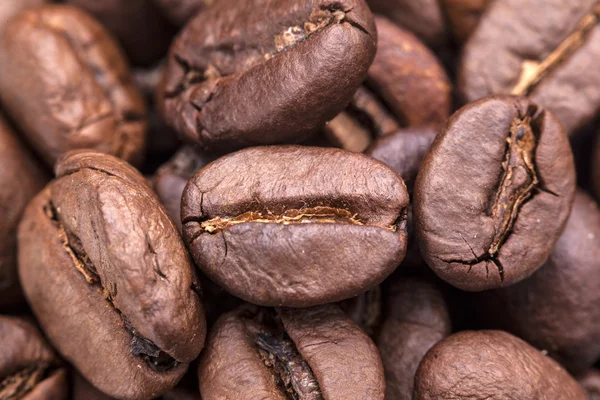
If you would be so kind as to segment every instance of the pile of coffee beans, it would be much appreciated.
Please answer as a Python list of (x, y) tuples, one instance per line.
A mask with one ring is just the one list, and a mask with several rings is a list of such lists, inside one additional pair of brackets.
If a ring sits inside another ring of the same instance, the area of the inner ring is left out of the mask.
[(434, 400), (438, 399), (563, 400), (600, 400), (600, 208), (600, 4), (600, 0), (0, 0), (0, 400), (148, 400)]

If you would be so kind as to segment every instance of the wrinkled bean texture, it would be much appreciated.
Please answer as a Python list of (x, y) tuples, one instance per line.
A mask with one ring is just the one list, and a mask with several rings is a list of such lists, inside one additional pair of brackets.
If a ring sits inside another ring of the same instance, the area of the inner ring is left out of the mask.
[(368, 0), (369, 5), (375, 13), (387, 16), (397, 24), (413, 32), (423, 41), (430, 46), (435, 47), (442, 45), (445, 41), (446, 27), (442, 10), (438, 1), (434, 0)]
[(51, 342), (66, 360), (73, 364), (83, 376), (99, 389), (115, 398), (140, 399), (158, 396), (175, 385), (203, 347), (205, 332), (204, 312), (198, 296), (199, 289), (192, 265), (175, 227), (142, 176), (134, 168), (111, 156), (87, 151), (71, 152), (57, 163), (56, 178), (29, 204), (19, 228), (19, 272), (24, 291), (37, 318)]
[(483, 301), (476, 301), (489, 324), (493, 326), (513, 333), (540, 349), (545, 350), (573, 374), (579, 375), (587, 371), (600, 356), (600, 268), (600, 212), (596, 203), (584, 192), (579, 191), (576, 196), (573, 208), (565, 229), (544, 266), (529, 278), (513, 286), (495, 291), (483, 293)]
[(21, 318), (6, 316), (0, 316), (0, 367), (0, 398), (10, 400), (14, 399), (31, 400), (66, 400), (68, 396), (68, 389), (66, 371), (61, 368), (59, 360), (41, 334), (32, 322)]
[(202, 399), (277, 399), (322, 400), (383, 399), (385, 387), (383, 367), (376, 346), (363, 331), (357, 326), (334, 304), (303, 309), (261, 309), (254, 307), (244, 307), (222, 316), (211, 331), (206, 348), (199, 359), (198, 374)]
[(146, 124), (144, 99), (132, 83), (124, 56), (112, 38), (100, 24), (84, 12), (66, 5), (48, 5), (43, 7), (26, 11), (14, 18), (0, 34), (0, 99), (6, 111), (15, 122), (38, 153), (51, 165), (63, 154), (70, 150), (82, 148), (91, 148), (117, 156), (131, 162), (140, 162), (144, 148)]
[(0, 198), (0, 308), (12, 306), (24, 302), (19, 285), (17, 271), (17, 227), (24, 209), (28, 203), (43, 187), (47, 179), (46, 175), (33, 157), (18, 139), (15, 133), (0, 115), (0, 169)]
[(575, 194), (575, 176), (573, 159), (567, 138), (555, 115), (524, 98), (512, 97), (490, 97), (465, 106), (452, 116), (445, 130), (438, 135), (424, 161), (416, 182), (414, 197), (417, 236), (423, 257), (436, 274), (459, 289), (477, 291), (509, 286), (530, 276), (545, 262), (565, 226)]
[(337, 301), (354, 296), (377, 285), (401, 263), (406, 249), (406, 211), (408, 195), (401, 177), (389, 167), (364, 155), (333, 149), (293, 146), (273, 146), (247, 149), (221, 158), (199, 171), (185, 188), (182, 203), (182, 217), (184, 238), (196, 262), (207, 276), (234, 295), (257, 305), (303, 307)]
[(536, 400), (542, 399), (587, 400), (587, 395), (583, 389), (558, 363), (523, 341), (505, 332), (499, 331), (464, 331), (455, 334), (440, 342), (429, 351), (419, 366), (415, 379), (414, 400), (475, 399)]
[(414, 377), (420, 362), (430, 348), (451, 333), (450, 315), (441, 292), (433, 283), (421, 278), (407, 277), (391, 284), (387, 296), (385, 307), (387, 311), (380, 331), (377, 337), (376, 342), (382, 358), (386, 379), (386, 399), (412, 400)]
[[(230, 151), (254, 145), (299, 142), (321, 129), (324, 124), (344, 109), (363, 80), (375, 54), (377, 37), (372, 14), (363, 0), (258, 0), (224, 0), (216, 2), (199, 14), (185, 27), (172, 46), (169, 57), (164, 86), (161, 92), (163, 114), (167, 122), (184, 137), (204, 149)], [(264, 9), (270, 10), (269, 23), (264, 23)]]
[[(600, 4), (595, 0), (505, 0), (492, 2), (464, 49), (459, 70), (458, 87), (465, 101), (473, 101), (492, 94), (528, 95), (532, 101), (555, 113), (569, 135), (592, 119), (600, 107), (600, 74), (596, 73), (600, 55)], [(543, 9), (543, 17), (539, 16)]]
[(133, 63), (137, 65), (148, 65), (158, 60), (165, 54), (174, 35), (174, 30), (160, 10), (154, 5), (153, 0), (129, 0), (125, 1), (119, 0), (66, 0), (65, 3), (81, 8), (95, 17), (118, 39), (129, 59)]

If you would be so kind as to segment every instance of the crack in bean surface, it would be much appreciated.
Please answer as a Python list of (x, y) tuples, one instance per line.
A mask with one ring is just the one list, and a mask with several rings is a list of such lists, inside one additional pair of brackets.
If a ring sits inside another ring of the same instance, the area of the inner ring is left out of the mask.
[(16, 372), (4, 378), (0, 382), (0, 400), (16, 400), (24, 398), (37, 384), (47, 377), (50, 369), (49, 365), (45, 363), (41, 363), (23, 368)]

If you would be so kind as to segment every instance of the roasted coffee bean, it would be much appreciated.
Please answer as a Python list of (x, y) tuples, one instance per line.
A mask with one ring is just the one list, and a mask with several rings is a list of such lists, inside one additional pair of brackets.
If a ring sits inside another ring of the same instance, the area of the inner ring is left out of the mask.
[(304, 309), (270, 309), (247, 306), (222, 316), (209, 334), (206, 348), (199, 360), (198, 374), (201, 395), (205, 399), (316, 399), (383, 399), (385, 387), (383, 369), (379, 355), (373, 342), (334, 304)]
[(364, 153), (383, 162), (397, 171), (403, 178), (409, 191), (412, 192), (416, 178), (423, 160), (438, 132), (434, 129), (429, 127), (421, 127), (423, 128), (404, 129), (388, 135), (383, 136), (376, 140)]
[(177, 226), (180, 233), (182, 229), (181, 218), (181, 201), (184, 190), (188, 182), (200, 169), (208, 164), (214, 158), (198, 153), (195, 149), (190, 146), (183, 146), (170, 160), (159, 168), (152, 180), (152, 186), (171, 218)]
[(527, 400), (550, 399), (573, 400), (587, 400), (585, 391), (560, 365), (525, 342), (505, 332), (499, 331), (464, 331), (453, 335), (440, 342), (429, 351), (419, 366), (415, 379), (414, 400), (437, 399), (514, 399)]
[(381, 286), (377, 286), (372, 289), (359, 295), (337, 303), (347, 316), (366, 333), (372, 337), (379, 330), (383, 316), (382, 291)]
[(545, 265), (529, 278), (511, 287), (483, 293), (474, 303), (478, 305), (489, 326), (509, 331), (542, 350), (546, 350), (554, 358), (573, 374), (579, 375), (587, 371), (600, 357), (600, 272), (600, 211), (596, 203), (580, 190), (576, 195), (573, 209), (565, 229)]
[(194, 259), (207, 276), (234, 295), (255, 304), (270, 306), (304, 307), (347, 299), (376, 286), (400, 264), (406, 251), (406, 208), (408, 204), (408, 194), (400, 176), (385, 165), (364, 155), (333, 149), (292, 146), (272, 146), (247, 149), (221, 158), (199, 171), (186, 187), (182, 201), (183, 235)]
[(580, 383), (587, 392), (588, 392), (589, 400), (600, 400), (600, 371), (595, 369), (588, 372), (580, 381)]
[(12, 17), (17, 15), (21, 12), (29, 8), (32, 8), (39, 5), (44, 4), (48, 1), (45, 0), (4, 0), (0, 2), (0, 32)]
[(73, 364), (83, 376), (103, 392), (118, 398), (139, 399), (157, 396), (174, 386), (203, 347), (205, 332), (204, 312), (197, 293), (199, 289), (188, 255), (174, 225), (141, 175), (126, 163), (108, 155), (86, 151), (71, 152), (57, 163), (56, 178), (29, 205), (19, 228), (19, 272), (24, 291), (35, 314), (48, 337), (64, 358)]
[(469, 38), (477, 26), (482, 14), (493, 0), (442, 0), (442, 6), (448, 18), (448, 24), (458, 42), (463, 43)]
[[(372, 15), (363, 0), (312, 0), (220, 0), (197, 15), (184, 29), (171, 48), (163, 91), (160, 96), (164, 100), (163, 110), (166, 121), (188, 140), (205, 149), (227, 151), (262, 144), (301, 142), (319, 129), (329, 120), (344, 109), (365, 77), (376, 51), (376, 32)], [(265, 20), (264, 9), (269, 10), (269, 18)]]
[(4, 189), (0, 191), (0, 239), (0, 308), (15, 305), (24, 301), (18, 281), (17, 270), (17, 227), (24, 209), (28, 203), (43, 187), (47, 179), (46, 174), (17, 138), (14, 133), (0, 115), (0, 187)]
[(421, 251), (426, 261), (437, 275), (461, 290), (477, 291), (511, 285), (528, 277), (545, 262), (564, 227), (571, 208), (575, 191), (575, 172), (569, 143), (562, 127), (554, 115), (524, 98), (508, 97), (490, 97), (465, 106), (451, 118), (444, 132), (438, 135), (424, 161), (415, 185), (414, 204), (417, 234)]
[(172, 22), (178, 26), (184, 25), (188, 20), (196, 15), (200, 11), (216, 2), (216, 0), (153, 0), (154, 2)]
[(381, 355), (384, 367), (386, 380), (386, 399), (411, 400), (413, 391), (414, 377), (420, 362), (430, 348), (451, 333), (451, 326), (449, 313), (442, 294), (434, 284), (422, 278), (412, 277), (404, 277), (389, 285), (389, 289), (386, 295), (385, 314), (380, 331), (375, 340)]
[(5, 316), (0, 316), (0, 400), (59, 400), (68, 398), (68, 388), (65, 370), (61, 366), (59, 360), (36, 327), (30, 322), (21, 318)]
[(437, 47), (446, 42), (446, 26), (443, 13), (439, 3), (435, 0), (368, 0), (369, 5), (374, 12), (383, 15), (387, 16), (395, 23), (415, 33), (419, 38), (430, 46)]
[(85, 13), (73, 7), (62, 5), (50, 5), (23, 12), (12, 20), (0, 35), (0, 98), (7, 112), (21, 129), (31, 144), (49, 164), (53, 165), (57, 158), (71, 149), (91, 148), (118, 156), (128, 161), (137, 162), (141, 159), (146, 126), (145, 109), (142, 96), (132, 84), (124, 57), (113, 40), (103, 27)]
[(154, 4), (152, 0), (66, 0), (65, 3), (79, 7), (97, 18), (121, 43), (128, 57), (136, 65), (149, 65), (158, 60), (167, 53), (168, 48), (175, 31), (166, 18)]
[(449, 116), (451, 104), (451, 86), (445, 72), (433, 53), (410, 33), (396, 26), (385, 18), (379, 16), (375, 18), (378, 34), (378, 48), (374, 62), (369, 69), (366, 82), (356, 93), (349, 107), (326, 125), (324, 132), (334, 145), (352, 151), (363, 152), (373, 140), (381, 136), (394, 133), (405, 128), (427, 127), (436, 128), (442, 125)]
[(596, 139), (594, 153), (592, 163), (592, 188), (594, 191), (597, 201), (600, 201), (600, 133)]
[(491, 94), (527, 95), (536, 103), (555, 113), (569, 135), (592, 119), (600, 107), (600, 74), (596, 73), (600, 57), (600, 3), (596, 0), (503, 0), (492, 3), (463, 51), (458, 86), (465, 100), (472, 101)]

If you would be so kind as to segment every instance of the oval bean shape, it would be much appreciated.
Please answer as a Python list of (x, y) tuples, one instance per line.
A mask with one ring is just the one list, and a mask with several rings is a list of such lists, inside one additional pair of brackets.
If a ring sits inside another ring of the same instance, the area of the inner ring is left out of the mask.
[(564, 400), (587, 400), (587, 394), (583, 389), (558, 363), (523, 341), (505, 332), (499, 331), (463, 331), (446, 338), (431, 349), (422, 361), (415, 376), (414, 400), (480, 399), (523, 400), (557, 399)]
[(187, 370), (188, 363), (196, 358), (203, 346), (205, 334), (204, 312), (198, 296), (197, 280), (187, 253), (174, 225), (141, 175), (129, 165), (111, 156), (87, 151), (71, 152), (57, 163), (57, 177), (29, 205), (19, 228), (19, 272), (24, 291), (36, 316), (51, 342), (92, 384), (113, 397), (129, 399), (143, 399), (157, 396), (174, 386)]
[(461, 290), (478, 291), (512, 285), (528, 277), (545, 262), (563, 230), (569, 214), (575, 193), (575, 176), (573, 158), (567, 137), (555, 116), (525, 99), (513, 97), (490, 97), (465, 106), (452, 116), (445, 130), (438, 135), (424, 161), (416, 181), (414, 209), (420, 248), (425, 260), (438, 276)]
[[(376, 51), (376, 32), (372, 14), (363, 0), (224, 0), (216, 2), (195, 17), (184, 29), (174, 43), (170, 52), (164, 87), (161, 93), (164, 116), (168, 123), (186, 138), (203, 148), (229, 151), (254, 145), (299, 142), (316, 132), (346, 106), (365, 77)], [(265, 20), (264, 10), (269, 10), (269, 18)]]
[(385, 382), (381, 360), (374, 344), (364, 332), (357, 326), (334, 304), (303, 309), (266, 309), (245, 306), (222, 316), (211, 330), (205, 350), (199, 360), (198, 375), (202, 399), (262, 399), (341, 400), (384, 399)]
[[(464, 48), (459, 69), (458, 88), (465, 101), (473, 101), (492, 94), (508, 94), (529, 96), (532, 101), (553, 112), (563, 125), (567, 133), (571, 134), (591, 120), (600, 108), (600, 76), (597, 72), (597, 66), (600, 61), (600, 4), (595, 0), (504, 0), (491, 3), (481, 19), (477, 28)], [(543, 17), (539, 16), (543, 9)]]
[(186, 187), (182, 201), (182, 217), (184, 238), (196, 262), (211, 279), (236, 296), (255, 304), (270, 306), (277, 305), (303, 307), (337, 301), (354, 296), (377, 285), (401, 263), (406, 249), (406, 211), (408, 195), (401, 177), (389, 167), (364, 155), (333, 149), (292, 146), (275, 146), (246, 149), (221, 158), (199, 171)]
[(51, 167), (59, 157), (70, 150), (88, 148), (114, 155), (131, 162), (140, 163), (145, 141), (146, 112), (143, 98), (132, 82), (124, 56), (106, 29), (85, 13), (74, 7), (62, 5), (48, 5), (23, 12), (12, 20), (0, 35), (0, 99), (7, 112), (23, 132), (31, 144)]

